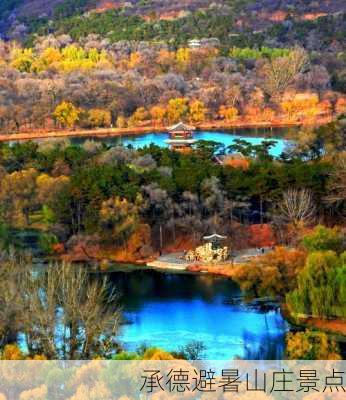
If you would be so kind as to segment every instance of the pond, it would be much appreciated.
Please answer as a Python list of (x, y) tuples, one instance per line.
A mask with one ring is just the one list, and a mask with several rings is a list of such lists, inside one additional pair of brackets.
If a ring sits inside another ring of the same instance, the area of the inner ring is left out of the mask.
[[(232, 131), (196, 131), (193, 137), (197, 140), (211, 140), (222, 143), (226, 146), (232, 145), (236, 139), (243, 139), (254, 145), (260, 144), (264, 141), (269, 140), (275, 140), (276, 144), (272, 148), (270, 152), (272, 156), (278, 157), (284, 150), (289, 141), (282, 138), (288, 133), (289, 129), (283, 128), (275, 129), (265, 128), (261, 128), (257, 129), (236, 129)], [(122, 145), (126, 146), (130, 145), (137, 149), (148, 146), (152, 143), (161, 147), (168, 147), (167, 143), (165, 142), (168, 138), (168, 133), (146, 133), (146, 134), (112, 137), (99, 137), (95, 136), (87, 137), (72, 137), (71, 142), (75, 144), (82, 144), (87, 140), (93, 140), (98, 142), (102, 142), (108, 145)]]
[(125, 322), (122, 326), (119, 339), (125, 350), (134, 351), (142, 344), (157, 347), (169, 351), (175, 351), (194, 340), (202, 341), (205, 346), (204, 358), (212, 360), (225, 360), (240, 357), (244, 359), (282, 359), (285, 347), (284, 338), (289, 328), (278, 309), (264, 311), (244, 303), (238, 286), (231, 281), (223, 278), (206, 275), (180, 274), (163, 273), (150, 270), (137, 270), (129, 272), (115, 272), (109, 273), (109, 278), (121, 296), (119, 301), (123, 309)]

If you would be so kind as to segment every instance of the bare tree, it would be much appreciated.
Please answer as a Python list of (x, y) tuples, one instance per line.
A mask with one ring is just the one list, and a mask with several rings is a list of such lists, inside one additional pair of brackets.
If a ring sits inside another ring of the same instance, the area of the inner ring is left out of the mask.
[(85, 268), (66, 264), (57, 264), (49, 266), (46, 273), (39, 274), (36, 278), (31, 274), (24, 283), (23, 324), (28, 346), (32, 353), (42, 353), (50, 358), (73, 359), (87, 359), (97, 356), (105, 357), (113, 352), (116, 345), (115, 341), (120, 319), (120, 313), (115, 308), (115, 295), (110, 289), (106, 280), (90, 282), (90, 277)]
[(338, 158), (334, 169), (330, 176), (329, 183), (328, 181), (329, 195), (325, 199), (327, 204), (338, 207), (341, 207), (344, 212), (346, 204), (346, 153), (342, 153)]
[(264, 83), (266, 91), (272, 96), (276, 96), (284, 92), (300, 73), (304, 71), (308, 64), (308, 56), (304, 49), (298, 48), (291, 52), (287, 57), (280, 57), (269, 61), (265, 64), (264, 69), (265, 82)]
[(307, 189), (289, 189), (285, 192), (284, 192), (282, 201), (279, 205), (280, 212), (285, 221), (292, 224), (296, 227), (302, 224), (306, 224), (311, 222), (315, 216), (316, 210), (313, 200), (312, 192)]
[(31, 355), (42, 354), (51, 359), (89, 359), (97, 356), (106, 357), (112, 354), (117, 347), (116, 338), (120, 320), (120, 311), (116, 304), (116, 295), (110, 288), (106, 280), (92, 280), (85, 268), (79, 266), (67, 264), (52, 264), (42, 271), (34, 271), (32, 265), (28, 259), (21, 258), (14, 254), (8, 255), (3, 252), (0, 256), (0, 270), (1, 274), (0, 291), (0, 332), (2, 344), (12, 343), (16, 341), (18, 332), (24, 334), (26, 344)]
[(26, 267), (30, 261), (29, 257), (24, 256), (18, 257), (11, 248), (9, 252), (1, 251), (0, 254), (0, 343), (1, 347), (7, 344), (15, 342), (17, 337), (17, 333), (20, 328), (22, 318), (21, 295), (19, 290), (19, 286), (26, 278), (29, 272), (28, 268)]

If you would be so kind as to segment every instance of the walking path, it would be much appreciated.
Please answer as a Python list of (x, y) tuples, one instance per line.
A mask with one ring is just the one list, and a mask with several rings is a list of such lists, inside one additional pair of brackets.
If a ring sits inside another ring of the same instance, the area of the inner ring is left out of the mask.
[[(186, 271), (189, 266), (197, 264), (204, 266), (202, 262), (189, 262), (184, 259), (184, 255), (183, 251), (178, 253), (172, 253), (163, 255), (151, 262), (147, 263), (148, 266), (155, 269), (168, 270), (173, 270)], [(269, 252), (273, 249), (269, 248), (258, 249), (254, 248), (243, 250), (235, 253), (233, 259), (233, 265), (234, 264), (242, 264), (248, 261), (252, 258)], [(229, 265), (232, 261), (231, 260), (216, 264), (219, 265)]]

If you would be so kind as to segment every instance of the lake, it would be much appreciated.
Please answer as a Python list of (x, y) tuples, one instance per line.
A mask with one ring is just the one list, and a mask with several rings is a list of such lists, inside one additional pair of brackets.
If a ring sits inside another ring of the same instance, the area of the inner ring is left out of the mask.
[(231, 281), (223, 278), (206, 275), (180, 274), (163, 273), (150, 270), (137, 270), (130, 272), (117, 272), (109, 273), (109, 278), (116, 289), (121, 295), (119, 302), (123, 308), (125, 323), (121, 328), (119, 339), (125, 350), (133, 351), (143, 344), (160, 348), (169, 351), (175, 351), (194, 340), (202, 341), (206, 347), (204, 358), (212, 360), (225, 360), (240, 357), (246, 359), (281, 359), (285, 349), (284, 337), (289, 327), (278, 310), (273, 310), (264, 312), (257, 308), (245, 304), (242, 300), (240, 291), (237, 285)]
[[(284, 139), (283, 136), (288, 133), (289, 129), (287, 128), (278, 128), (274, 129), (266, 128), (251, 129), (236, 129), (232, 131), (196, 131), (194, 134), (194, 138), (198, 140), (211, 140), (222, 143), (226, 146), (232, 145), (236, 139), (243, 139), (255, 145), (260, 144), (266, 140), (274, 140), (277, 142), (270, 152), (272, 156), (278, 157), (284, 150), (289, 141)], [(87, 137), (73, 137), (70, 139), (73, 144), (82, 144), (87, 140), (92, 140), (114, 146), (117, 145), (122, 145), (126, 146), (130, 145), (137, 149), (154, 144), (163, 147), (168, 147), (167, 143), (165, 142), (169, 137), (168, 133), (161, 132), (163, 133), (149, 133), (137, 135), (110, 137), (99, 137), (95, 136)]]

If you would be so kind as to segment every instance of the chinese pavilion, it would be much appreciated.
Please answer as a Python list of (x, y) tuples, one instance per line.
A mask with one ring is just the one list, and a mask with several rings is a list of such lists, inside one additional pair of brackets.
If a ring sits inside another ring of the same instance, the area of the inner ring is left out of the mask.
[(189, 126), (181, 122), (167, 129), (170, 137), (166, 142), (172, 150), (183, 151), (190, 150), (192, 145), (197, 142), (193, 137), (193, 132), (195, 131), (195, 127)]
[(221, 246), (221, 242), (227, 239), (227, 236), (223, 236), (216, 233), (213, 234), (209, 236), (204, 236), (203, 239), (208, 242), (212, 244), (212, 248), (215, 249), (220, 248)]

